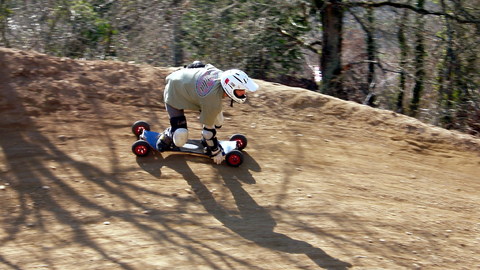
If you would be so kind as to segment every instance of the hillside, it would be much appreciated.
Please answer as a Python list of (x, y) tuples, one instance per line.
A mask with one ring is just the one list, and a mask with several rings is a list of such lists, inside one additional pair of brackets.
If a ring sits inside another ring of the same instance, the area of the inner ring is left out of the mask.
[[(168, 121), (164, 108), (162, 94), (165, 76), (174, 69), (107, 61), (80, 61), (52, 57), (37, 53), (0, 48), (0, 229), (0, 269), (353, 269), (478, 269), (480, 263), (480, 140), (470, 136), (427, 125), (409, 117), (344, 101), (302, 89), (258, 81), (261, 88), (246, 104), (230, 107), (225, 99), (226, 124), (218, 133), (221, 140), (235, 133), (243, 133), (250, 139), (241, 168), (213, 164), (207, 159), (183, 155), (154, 155), (137, 159), (130, 151), (135, 138), (129, 127), (138, 119), (147, 120), (154, 130), (163, 130)], [(187, 115), (192, 136), (201, 136), (196, 111)]]

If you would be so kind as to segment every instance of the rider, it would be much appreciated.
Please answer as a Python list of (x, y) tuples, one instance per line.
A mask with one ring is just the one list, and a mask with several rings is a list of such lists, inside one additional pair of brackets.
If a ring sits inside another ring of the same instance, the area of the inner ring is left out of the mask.
[(202, 142), (213, 160), (216, 164), (220, 164), (224, 158), (222, 149), (216, 137), (216, 130), (222, 126), (224, 119), (222, 109), (222, 98), (228, 96), (233, 101), (243, 104), (246, 100), (246, 91), (254, 92), (260, 87), (244, 72), (237, 69), (222, 71), (209, 64), (206, 65), (199, 61), (196, 61), (182, 69), (176, 71), (167, 76), (164, 94), (165, 106), (170, 119), (170, 127), (164, 131), (157, 142), (157, 150), (164, 151), (176, 147), (181, 147), (188, 141), (188, 131), (186, 118), (184, 114), (184, 110), (195, 110), (200, 111), (200, 121), (203, 125), (202, 136)]

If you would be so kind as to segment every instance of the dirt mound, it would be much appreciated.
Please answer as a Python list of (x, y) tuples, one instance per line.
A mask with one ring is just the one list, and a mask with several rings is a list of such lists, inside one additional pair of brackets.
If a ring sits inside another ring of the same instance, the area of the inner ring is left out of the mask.
[[(93, 110), (96, 102), (108, 103), (120, 106), (134, 106), (138, 107), (163, 108), (163, 96), (164, 78), (176, 68), (157, 68), (145, 65), (139, 65), (110, 61), (77, 61), (66, 58), (57, 58), (33, 52), (0, 49), (0, 59), (2, 63), (2, 76), (4, 83), (1, 95), (0, 112), (12, 117), (4, 117), (4, 121), (18, 123), (18, 117), (47, 115), (59, 111), (72, 111), (79, 115), (83, 111)], [(391, 112), (376, 109), (351, 102), (347, 102), (300, 88), (294, 88), (272, 83), (262, 82), (262, 92), (251, 98), (251, 106), (281, 117), (285, 115), (289, 118), (297, 116), (298, 112), (308, 113), (308, 119), (317, 120), (340, 125), (344, 122), (349, 125), (354, 124), (370, 129), (374, 126), (376, 130), (389, 129), (402, 133), (392, 139), (398, 138), (406, 134), (423, 142), (449, 144), (473, 150), (480, 151), (479, 142), (470, 136), (424, 124), (415, 119)]]
[[(5, 269), (85, 269), (154, 269), (362, 269), (468, 269), (480, 267), (474, 256), (479, 253), (480, 165), (480, 140), (467, 135), (438, 128), (399, 114), (344, 101), (303, 89), (260, 81), (261, 90), (250, 96), (246, 104), (229, 107), (225, 100), (226, 125), (219, 132), (220, 139), (235, 133), (244, 133), (249, 139), (245, 162), (239, 169), (213, 165), (208, 159), (179, 155), (159, 154), (137, 159), (129, 150), (135, 139), (129, 127), (137, 119), (147, 120), (156, 131), (163, 129), (168, 120), (165, 114), (162, 94), (165, 76), (175, 69), (110, 61), (83, 61), (53, 57), (37, 53), (0, 48), (0, 206), (4, 214), (0, 218), (0, 268)], [(199, 134), (201, 127), (196, 121), (197, 112), (187, 114), (192, 136)]]
[(352, 102), (348, 102), (328, 96), (322, 95), (305, 89), (286, 87), (282, 85), (267, 83), (261, 83), (262, 87), (261, 93), (257, 96), (261, 101), (256, 100), (251, 102), (256, 104), (255, 108), (259, 108), (266, 109), (279, 117), (285, 116), (290, 119), (300, 117), (297, 119), (307, 122), (318, 122), (327, 124), (333, 126), (345, 126), (354, 127), (375, 133), (378, 136), (387, 136), (396, 141), (401, 140), (418, 141), (418, 144), (422, 144), (421, 148), (456, 148), (465, 150), (480, 151), (479, 139), (459, 132), (451, 131), (423, 123), (416, 119), (390, 111), (377, 109)]
[[(77, 61), (66, 58), (56, 58), (38, 53), (0, 49), (1, 73), (4, 83), (2, 87), (2, 103), (0, 107), (0, 113), (10, 113), (14, 116), (20, 117), (25, 116), (38, 116), (47, 115), (59, 111), (86, 111), (93, 110), (95, 102), (106, 102), (119, 105), (144, 106), (161, 106), (161, 94), (158, 90), (164, 85), (164, 78), (169, 69), (163, 69), (110, 61)], [(18, 119), (13, 119), (14, 123)]]

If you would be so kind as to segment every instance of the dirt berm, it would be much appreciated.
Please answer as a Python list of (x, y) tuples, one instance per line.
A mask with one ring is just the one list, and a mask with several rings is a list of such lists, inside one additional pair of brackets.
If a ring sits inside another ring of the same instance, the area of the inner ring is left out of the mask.
[[(301, 89), (260, 81), (261, 90), (249, 96), (248, 104), (230, 106), (225, 99), (226, 123), (217, 136), (223, 140), (236, 133), (243, 133), (249, 140), (243, 165), (238, 168), (213, 164), (209, 159), (183, 155), (154, 154), (141, 159), (132, 154), (131, 147), (136, 138), (131, 132), (131, 123), (140, 119), (148, 121), (154, 130), (162, 131), (168, 122), (162, 96), (165, 76), (174, 69), (107, 61), (81, 61), (54, 57), (27, 51), (0, 49), (0, 269), (279, 269), (480, 269), (480, 140), (467, 135), (441, 129), (389, 111), (375, 109)], [(191, 137), (201, 136), (197, 112), (187, 114)]]

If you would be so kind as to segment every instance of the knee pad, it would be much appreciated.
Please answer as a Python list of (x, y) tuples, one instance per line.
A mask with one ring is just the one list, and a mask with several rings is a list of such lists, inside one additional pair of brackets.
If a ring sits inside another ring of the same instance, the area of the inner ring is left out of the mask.
[(174, 144), (178, 147), (182, 147), (183, 146), (187, 143), (188, 139), (188, 129), (184, 128), (177, 128), (173, 134), (173, 140)]
[(170, 118), (171, 132), (173, 135), (177, 129), (182, 128), (187, 129), (187, 124), (186, 117), (182, 115), (183, 116), (179, 116)]

